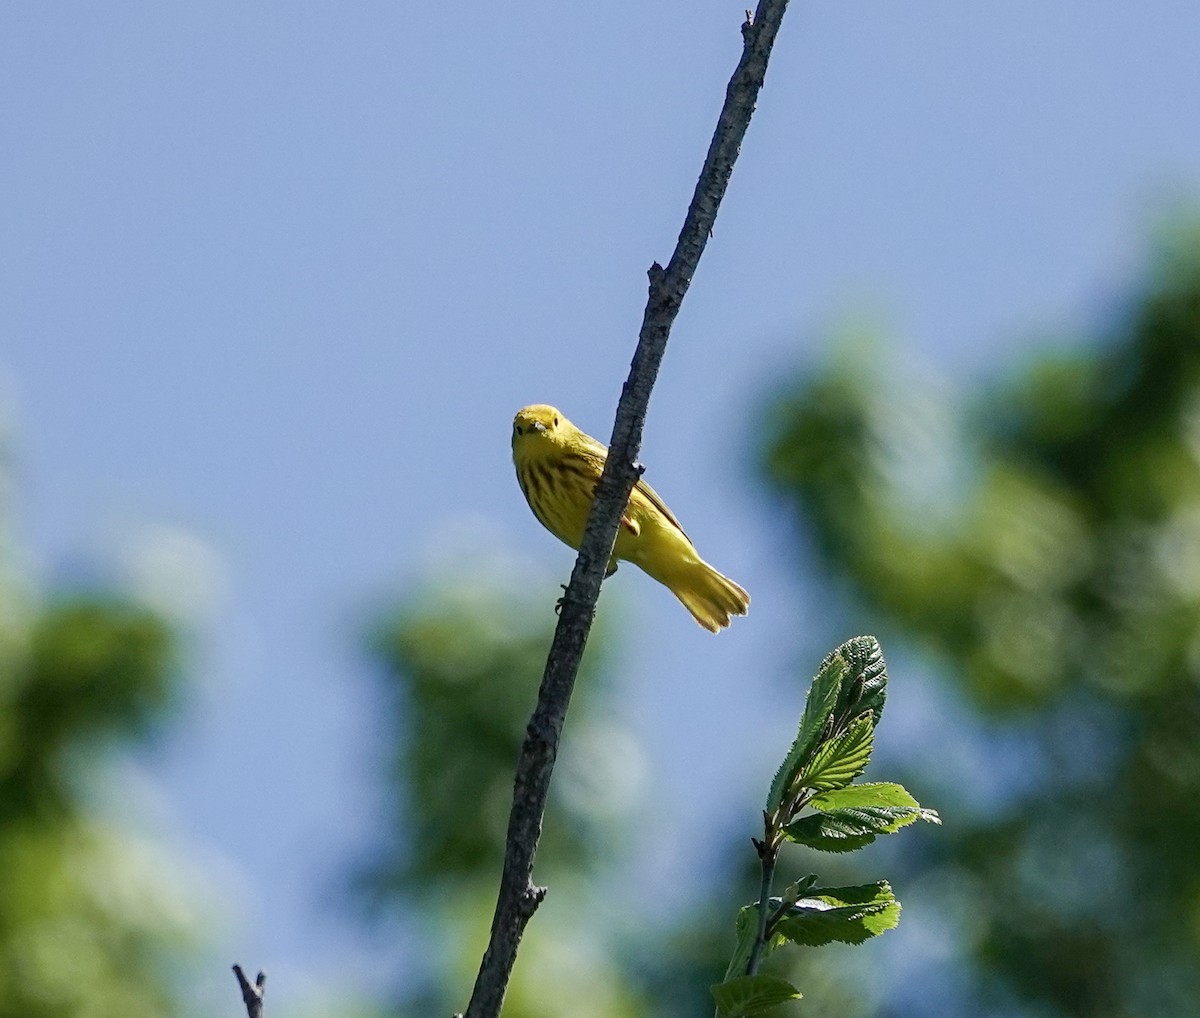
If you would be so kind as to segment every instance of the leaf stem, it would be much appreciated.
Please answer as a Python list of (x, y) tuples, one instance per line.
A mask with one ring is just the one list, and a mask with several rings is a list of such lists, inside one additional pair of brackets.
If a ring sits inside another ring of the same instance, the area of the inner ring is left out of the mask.
[(770, 909), (772, 882), (778, 857), (779, 844), (772, 827), (772, 817), (766, 817), (767, 835), (760, 849), (761, 876), (758, 909), (758, 928), (747, 965), (746, 975), (756, 975), (762, 961), (767, 940), (768, 920)]

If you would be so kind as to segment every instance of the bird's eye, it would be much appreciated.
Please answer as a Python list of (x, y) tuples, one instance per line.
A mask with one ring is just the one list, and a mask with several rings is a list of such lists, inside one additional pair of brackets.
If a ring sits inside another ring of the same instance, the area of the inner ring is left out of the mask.
[(519, 425), (514, 425), (514, 430), (517, 435), (521, 435), (523, 432), (522, 426), (518, 424)]
[(559, 425), (559, 417), (555, 416), (553, 420), (553, 426), (556, 427)]

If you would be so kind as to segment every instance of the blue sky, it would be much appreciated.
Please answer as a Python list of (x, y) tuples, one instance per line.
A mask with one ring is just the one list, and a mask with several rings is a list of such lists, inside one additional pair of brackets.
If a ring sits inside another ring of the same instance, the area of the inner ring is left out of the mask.
[[(708, 1), (563, 5), (527, 4), (140, 3), (8, 5), (0, 23), (0, 385), (14, 471), (14, 527), (40, 585), (100, 564), (170, 596), (190, 622), (195, 693), (169, 743), (140, 767), (153, 822), (234, 890), (218, 951), (272, 970), (277, 989), (354, 975), (370, 954), (320, 896), (370, 827), (372, 727), (368, 673), (358, 645), (363, 609), (439, 566), (439, 548), (493, 548), (566, 576), (570, 556), (531, 520), (512, 476), (507, 437), (513, 411), (528, 402), (553, 401), (588, 431), (606, 437), (644, 307), (646, 266), (669, 255), (738, 52), (742, 4)], [(711, 801), (761, 779), (787, 741), (794, 713), (771, 700), (804, 641), (815, 651), (855, 629), (784, 569), (769, 505), (743, 485), (755, 436), (754, 403), (786, 372), (824, 357), (838, 331), (871, 326), (891, 336), (898, 360), (969, 380), (1106, 321), (1113, 291), (1142, 265), (1151, 228), (1197, 194), (1200, 7), (1183, 0), (1127, 5), (1018, 2), (990, 6), (943, 2), (792, 5), (718, 225), (674, 332), (648, 420), (642, 459), (707, 558), (752, 590), (753, 614), (716, 639), (698, 629), (667, 593), (628, 568), (614, 580), (628, 617), (624, 712), (651, 753), (647, 799), (675, 802), (673, 820), (702, 839)]]

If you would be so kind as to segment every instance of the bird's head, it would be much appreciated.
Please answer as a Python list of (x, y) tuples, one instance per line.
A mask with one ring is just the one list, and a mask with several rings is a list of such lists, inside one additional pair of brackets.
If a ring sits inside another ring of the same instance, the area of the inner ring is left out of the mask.
[(559, 440), (571, 425), (554, 406), (538, 404), (525, 407), (516, 414), (513, 424), (512, 438), (514, 449), (520, 446), (531, 448)]

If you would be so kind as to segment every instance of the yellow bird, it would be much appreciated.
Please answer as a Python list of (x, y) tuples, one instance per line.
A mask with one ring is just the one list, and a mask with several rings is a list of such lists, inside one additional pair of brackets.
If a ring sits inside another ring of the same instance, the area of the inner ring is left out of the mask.
[[(513, 421), (512, 446), (518, 482), (535, 516), (550, 532), (571, 547), (578, 549), (608, 451), (605, 446), (576, 427), (552, 405), (531, 405), (519, 411)], [(671, 510), (644, 480), (638, 480), (622, 517), (608, 574), (616, 570), (618, 560), (630, 561), (671, 590), (701, 626), (715, 633), (729, 625), (732, 615), (745, 615), (751, 599), (746, 591), (702, 560)]]

